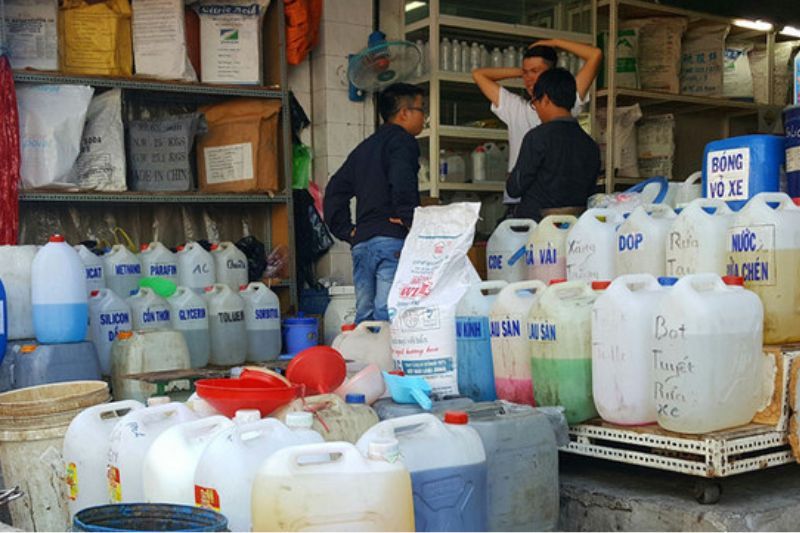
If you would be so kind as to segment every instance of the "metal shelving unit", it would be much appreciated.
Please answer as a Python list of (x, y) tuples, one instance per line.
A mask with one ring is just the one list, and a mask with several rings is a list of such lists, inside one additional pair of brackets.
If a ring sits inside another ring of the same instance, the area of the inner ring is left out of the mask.
[(52, 204), (54, 208), (103, 204), (191, 205), (197, 207), (204, 205), (241, 204), (243, 209), (251, 210), (261, 208), (269, 210), (268, 235), (256, 235), (268, 248), (283, 245), (289, 249), (289, 278), (270, 285), (277, 289), (283, 309), (288, 311), (290, 306), (296, 307), (298, 302), (298, 290), (296, 278), (293, 204), (291, 184), (292, 180), (291, 120), (286, 55), (286, 35), (283, 0), (271, 4), (265, 16), (264, 25), (265, 46), (264, 51), (265, 78), (276, 84), (264, 86), (217, 85), (160, 80), (136, 77), (129, 78), (96, 76), (77, 76), (52, 72), (18, 71), (14, 72), (14, 81), (20, 83), (57, 84), (78, 84), (159, 94), (163, 97), (192, 99), (198, 96), (219, 97), (244, 97), (281, 100), (281, 112), (279, 138), (280, 166), (282, 189), (276, 194), (210, 194), (198, 192), (161, 193), (128, 191), (117, 193), (50, 191), (20, 191), (19, 197), (22, 214), (25, 206), (47, 206)]

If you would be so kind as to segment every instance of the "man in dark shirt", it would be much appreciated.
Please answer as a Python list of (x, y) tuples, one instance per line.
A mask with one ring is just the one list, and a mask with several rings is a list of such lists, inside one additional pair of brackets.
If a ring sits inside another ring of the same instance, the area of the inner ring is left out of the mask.
[[(404, 240), (411, 226), (414, 209), (420, 204), (418, 178), (420, 149), (415, 137), (423, 130), (425, 115), (422, 89), (411, 85), (399, 83), (388, 87), (378, 96), (379, 111), (384, 123), (376, 132), (356, 147), (350, 154), (344, 164), (332, 177), (325, 190), (324, 205), (325, 220), (332, 233), (339, 239), (350, 243), (352, 247), (353, 275), (356, 292), (356, 323), (366, 320), (388, 320), (387, 300), (397, 267)], [(356, 197), (356, 223), (351, 220), (350, 200)]]
[(574, 106), (576, 91), (575, 78), (565, 69), (555, 68), (542, 73), (533, 89), (532, 103), (543, 123), (528, 132), (524, 137), (517, 162), (507, 181), (506, 190), (511, 197), (521, 197), (521, 202), (516, 212), (517, 218), (531, 218), (538, 221), (542, 218), (542, 209), (565, 207), (584, 207), (590, 195), (594, 193), (600, 169), (600, 152), (597, 144), (580, 126), (570, 111)]

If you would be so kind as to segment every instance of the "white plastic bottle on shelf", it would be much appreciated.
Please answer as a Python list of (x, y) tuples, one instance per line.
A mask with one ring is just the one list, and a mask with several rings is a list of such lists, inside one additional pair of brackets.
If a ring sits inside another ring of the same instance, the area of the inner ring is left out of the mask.
[(226, 284), (216, 284), (206, 289), (205, 297), (209, 313), (209, 325), (211, 348), (209, 361), (213, 364), (230, 366), (244, 363), (247, 355), (247, 336), (245, 320), (244, 301), (238, 293), (233, 291)]
[(498, 47), (494, 47), (491, 53), (491, 67), (498, 68), (502, 67), (503, 63), (503, 55), (501, 51)]
[(440, 62), (439, 67), (441, 71), (448, 71), (452, 70), (451, 64), (452, 46), (449, 39), (445, 37), (441, 42), (440, 47), (440, 52), (439, 56)]
[(81, 244), (74, 246), (85, 267), (85, 275), (87, 290), (89, 294), (93, 291), (101, 289), (106, 287), (104, 272), (104, 262), (102, 258), (90, 250), (85, 246)]
[(218, 244), (212, 245), (211, 254), (214, 260), (216, 276), (216, 282), (226, 284), (234, 291), (238, 291), (241, 286), (248, 283), (248, 261), (246, 256), (234, 243), (227, 241), (223, 241)]
[(455, 72), (461, 72), (461, 52), (462, 44), (457, 40), (453, 40), (452, 44), (451, 57), (451, 70)]
[(480, 67), (483, 68), (491, 66), (491, 55), (484, 44), (479, 45), (480, 55)]
[(183, 246), (178, 247), (178, 274), (179, 284), (202, 294), (205, 288), (214, 284), (216, 280), (216, 274), (214, 260), (210, 253), (205, 250), (199, 243), (190, 241)]
[(517, 51), (516, 58), (516, 62), (515, 66), (519, 68), (521, 68), (523, 62), (525, 50), (526, 50), (524, 46), (520, 47)]
[(253, 282), (248, 285), (242, 287), (239, 294), (244, 299), (245, 319), (247, 338), (247, 360), (251, 362), (275, 361), (280, 354), (281, 346), (281, 336), (280, 303), (277, 295), (261, 282)]
[(471, 156), (472, 166), (472, 182), (482, 182), (486, 181), (486, 168), (487, 164), (486, 155), (486, 151), (482, 145), (478, 145), (472, 152)]
[(177, 282), (178, 276), (177, 259), (174, 253), (171, 251), (160, 242), (152, 242), (141, 246), (140, 258), (142, 265), (142, 272), (143, 276), (157, 276)]
[(481, 67), (481, 47), (476, 42), (472, 42), (470, 49), (470, 72), (473, 70)]
[(112, 290), (119, 296), (124, 299), (129, 297), (138, 287), (138, 282), (142, 275), (142, 270), (140, 261), (137, 255), (133, 253), (126, 247), (120, 244), (115, 244), (110, 251), (103, 256), (105, 269), (104, 273), (107, 287)]
[(510, 46), (504, 50), (503, 55), (503, 66), (506, 68), (514, 68), (516, 61), (516, 49)]
[(425, 72), (425, 58), (424, 56), (425, 46), (422, 40), (419, 39), (415, 41), (415, 44), (419, 50), (421, 55), (420, 60), (416, 67), (415, 76), (419, 78), (423, 76)]
[(167, 300), (170, 306), (172, 327), (183, 334), (189, 351), (192, 368), (202, 368), (208, 364), (210, 351), (210, 341), (208, 309), (204, 298), (186, 287), (178, 286), (176, 292)]
[(461, 71), (467, 73), (471, 72), (470, 63), (471, 48), (467, 42), (463, 42), (461, 49)]

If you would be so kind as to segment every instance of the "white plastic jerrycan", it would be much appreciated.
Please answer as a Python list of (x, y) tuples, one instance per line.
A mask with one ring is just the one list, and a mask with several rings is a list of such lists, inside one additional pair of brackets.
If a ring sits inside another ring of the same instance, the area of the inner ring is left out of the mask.
[(487, 280), (501, 280), (511, 283), (525, 280), (527, 276), (527, 268), (525, 260), (525, 253), (532, 230), (536, 227), (536, 222), (530, 219), (507, 219), (499, 224), (488, 240), (486, 249), (487, 265)]
[(158, 436), (171, 427), (181, 423), (198, 419), (197, 415), (182, 403), (172, 402), (132, 411), (119, 420), (110, 433), (107, 460), (107, 478), (109, 499), (110, 503), (131, 503), (144, 501), (143, 466), (145, 456), (150, 446)]
[(785, 193), (760, 193), (752, 198), (735, 216), (727, 238), (728, 257), (727, 274), (744, 278), (746, 287), (759, 295), (764, 306), (765, 319), (764, 326), (764, 343), (769, 344), (780, 344), (800, 341), (800, 241), (800, 210)]
[(631, 274), (616, 278), (612, 283), (597, 299), (592, 310), (592, 382), (594, 403), (600, 416), (608, 422), (623, 425), (642, 425), (656, 423), (656, 405), (653, 395), (653, 369), (652, 330), (661, 300), (666, 293), (656, 279), (648, 274)]
[(546, 283), (554, 279), (561, 279), (566, 277), (566, 247), (567, 235), (577, 222), (576, 217), (569, 215), (552, 215), (546, 217), (531, 231), (526, 252), (526, 264), (528, 268), (528, 279), (536, 279)]
[(537, 406), (564, 406), (567, 423), (576, 424), (597, 416), (592, 397), (591, 342), (591, 311), (598, 294), (587, 281), (571, 281), (550, 285), (541, 296), (537, 304), (530, 311), (527, 330), (530, 348), (532, 376), (535, 389), (534, 394)]
[[(156, 392), (156, 385), (137, 380), (128, 379), (123, 376), (131, 374), (186, 369), (191, 368), (188, 348), (182, 333), (172, 330), (151, 330), (140, 332), (131, 332), (123, 331), (118, 334), (112, 345), (111, 354), (111, 373), (113, 394), (116, 399), (133, 399), (143, 402)], [(189, 383), (183, 380), (171, 382), (168, 392), (189, 389)]]
[(88, 293), (106, 287), (104, 271), (104, 261), (102, 257), (94, 253), (84, 245), (80, 244), (74, 247), (83, 263), (84, 267), (86, 283)]
[(383, 371), (390, 371), (394, 369), (391, 350), (390, 323), (385, 321), (363, 321), (354, 328), (342, 331), (335, 339), (332, 345), (348, 362), (348, 368), (353, 371), (358, 371), (370, 364), (375, 364)]
[(128, 332), (132, 330), (132, 319), (130, 306), (114, 292), (109, 289), (102, 289), (93, 292), (89, 301), (90, 309), (90, 338), (94, 345), (97, 352), (102, 374), (108, 376), (111, 372), (111, 350), (113, 342), (121, 331)]
[(31, 302), (31, 266), (39, 247), (31, 245), (25, 246), (0, 246), (0, 276), (6, 292), (8, 336), (8, 340), (14, 340), (29, 339), (35, 336), (33, 325), (33, 320)]
[(143, 485), (145, 501), (153, 503), (167, 503), (193, 506), (195, 502), (194, 476), (202, 454), (215, 437), (225, 430), (234, 426), (234, 422), (225, 416), (216, 415), (178, 424), (165, 430), (153, 442), (145, 455), (142, 468)]
[(133, 411), (144, 408), (143, 404), (132, 399), (102, 404), (90, 407), (80, 412), (70, 423), (64, 436), (63, 449), (63, 456), (66, 469), (66, 491), (70, 516), (83, 509), (108, 503), (109, 499), (107, 476), (107, 460), (110, 434), (122, 417)]
[(271, 417), (287, 422), (292, 413), (305, 412), (310, 412), (315, 414), (312, 428), (320, 434), (327, 441), (344, 441), (355, 443), (369, 428), (378, 423), (378, 416), (372, 408), (364, 403), (349, 403), (336, 394), (322, 394), (298, 399), (272, 413)]
[(603, 208), (593, 208), (586, 211), (582, 214), (567, 236), (566, 267), (566, 279), (571, 280), (582, 280), (586, 281), (605, 280), (612, 280), (615, 276), (614, 264), (615, 258), (616, 230), (622, 220), (621, 215), (615, 210)]
[(122, 244), (116, 244), (103, 257), (105, 268), (104, 274), (107, 287), (113, 291), (122, 298), (127, 298), (138, 289), (138, 285), (139, 281), (142, 276), (142, 269), (139, 257)]
[[(467, 413), (450, 411), (445, 413), (443, 421), (431, 414), (425, 413), (385, 420), (374, 426), (359, 439), (357, 446), (363, 454), (367, 453), (371, 442), (398, 439), (400, 447), (400, 459), (410, 471), (414, 498), (415, 520), (417, 531), (486, 531), (487, 505), (486, 481), (487, 476), (485, 451), (479, 435), (468, 423)], [(431, 486), (436, 486), (438, 490), (430, 491)]]
[(699, 198), (684, 207), (671, 226), (666, 243), (666, 275), (676, 277), (696, 273), (713, 273), (725, 276), (727, 260), (727, 234), (733, 219), (733, 213), (725, 201), (719, 199)]
[(527, 320), (531, 307), (535, 305), (542, 292), (547, 288), (540, 280), (531, 280), (507, 285), (499, 293), (490, 313), (490, 330), (496, 392), (498, 398), (516, 403), (534, 405), (534, 396), (531, 376), (530, 353), (526, 329)]
[[(277, 451), (258, 467), (252, 495), (252, 530), (258, 531), (415, 531), (414, 514), (409, 470), (397, 459), (399, 453), (397, 441), (380, 441), (373, 444), (364, 457), (353, 444), (342, 442), (331, 442), (288, 447)], [(324, 461), (308, 461), (313, 457), (326, 457)]]
[(148, 244), (142, 244), (140, 254), (140, 258), (143, 270), (143, 276), (153, 276), (163, 278), (178, 283), (178, 269), (177, 258), (175, 254), (160, 242), (155, 241)]
[(716, 274), (696, 274), (683, 277), (663, 297), (651, 329), (654, 373), (654, 392), (658, 424), (666, 430), (695, 434), (721, 430), (749, 423), (757, 412), (765, 406), (772, 393), (773, 368), (766, 364), (767, 358), (762, 351), (763, 321), (763, 307), (755, 294), (738, 286), (728, 286)]
[(497, 280), (478, 283), (471, 286), (460, 300), (456, 310), (457, 372), (459, 393), (476, 401), (494, 401), (496, 397), (492, 353), (489, 315), (500, 291), (508, 284), (504, 281)]
[(168, 299), (172, 328), (183, 333), (189, 351), (192, 368), (201, 368), (208, 365), (210, 352), (210, 340), (208, 311), (205, 299), (187, 287), (178, 286), (174, 294)]
[(134, 330), (140, 331), (171, 328), (171, 318), (169, 305), (165, 299), (159, 296), (151, 289), (146, 287), (142, 287), (135, 293), (128, 298), (127, 302), (131, 309), (132, 315), (132, 325)]
[(183, 246), (179, 246), (177, 255), (178, 269), (178, 283), (199, 293), (203, 292), (205, 288), (214, 284), (216, 280), (216, 272), (214, 260), (210, 253), (205, 250), (198, 242), (190, 241)]
[(662, 204), (639, 205), (618, 228), (617, 233), (615, 272), (617, 276), (626, 274), (647, 273), (657, 277), (665, 275), (665, 267), (666, 257), (665, 252), (668, 233), (676, 216), (674, 211), (669, 206)]
[(356, 308), (355, 286), (350, 285), (333, 286), (328, 289), (330, 300), (323, 317), (324, 335), (324, 345), (331, 345), (337, 336), (342, 330), (342, 326), (346, 324), (351, 324), (355, 322)]
[(247, 337), (244, 306), (244, 301), (240, 295), (225, 284), (216, 284), (206, 288), (205, 297), (209, 314), (210, 343), (211, 347), (209, 360), (211, 364), (232, 366), (245, 362), (247, 353)]
[(224, 241), (211, 246), (211, 254), (214, 260), (216, 275), (216, 282), (227, 284), (233, 291), (238, 291), (241, 286), (248, 283), (248, 261), (246, 255), (233, 243), (228, 241)]
[(57, 234), (50, 237), (49, 242), (38, 250), (31, 266), (31, 296), (33, 323), (36, 339), (43, 344), (71, 343), (85, 340), (87, 332), (88, 318), (88, 293), (86, 289), (84, 266), (77, 252), (67, 244), (63, 236)]
[(244, 301), (245, 325), (247, 336), (247, 361), (254, 362), (275, 361), (281, 353), (281, 317), (279, 297), (261, 282), (253, 282), (242, 288), (239, 292)]
[[(202, 453), (195, 472), (194, 483), (195, 505), (219, 512), (228, 518), (228, 526), (231, 531), (252, 531), (251, 501), (253, 484), (258, 466), (278, 450), (291, 446), (320, 443), (324, 442), (323, 438), (316, 432), (309, 430), (295, 431), (274, 418), (264, 418), (249, 422), (236, 424), (232, 427), (226, 428), (214, 437)], [(305, 413), (310, 419), (313, 415)]]

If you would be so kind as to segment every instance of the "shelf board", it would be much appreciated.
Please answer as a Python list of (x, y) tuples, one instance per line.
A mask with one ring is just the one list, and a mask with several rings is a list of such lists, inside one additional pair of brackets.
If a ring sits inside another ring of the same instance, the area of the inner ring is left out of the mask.
[[(594, 42), (593, 35), (585, 33), (557, 30), (541, 27), (497, 22), (456, 16), (439, 14), (438, 19), (439, 26), (465, 31), (464, 36), (489, 33), (502, 37), (512, 36), (532, 41), (543, 39), (550, 39), (559, 38), (589, 44)], [(405, 26), (404, 31), (406, 35), (429, 27), (431, 20), (430, 16)], [(447, 30), (439, 31), (445, 34), (454, 33)]]
[[(680, 106), (689, 111), (696, 111), (700, 108), (709, 108), (715, 110), (751, 112), (755, 113), (761, 110), (780, 110), (782, 106), (762, 104), (719, 97), (710, 97), (686, 95), (646, 90), (623, 88), (617, 88), (617, 105), (631, 105), (638, 102), (644, 107), (654, 106), (674, 108)], [(596, 92), (596, 96), (599, 100), (608, 98), (608, 89), (601, 89)], [(687, 105), (692, 107), (687, 109)]]
[[(508, 138), (508, 132), (504, 129), (455, 126), (450, 126), (440, 125), (438, 129), (438, 136), (442, 137), (464, 139), (491, 140), (506, 141)], [(427, 139), (431, 137), (432, 133), (431, 129), (427, 128), (418, 135), (416, 139)]]
[(439, 182), (438, 187), (440, 191), (482, 192), (489, 192), (493, 193), (498, 192), (503, 192), (505, 186), (505, 182), (496, 181), (480, 182), (476, 183), (472, 182), (463, 183), (445, 182)]
[(282, 99), (283, 93), (278, 86), (266, 87), (262, 86), (220, 85), (161, 80), (135, 77), (131, 78), (125, 77), (87, 76), (68, 75), (55, 72), (17, 70), (13, 72), (15, 82), (20, 82), (44, 84), (75, 84), (136, 90), (176, 92), (180, 93), (231, 96), (244, 96), (258, 98), (267, 98)]
[(39, 191), (19, 191), (19, 202), (68, 202), (91, 203), (203, 203), (211, 204), (220, 203), (287, 203), (290, 199), (289, 195), (246, 194), (208, 194), (197, 192), (138, 192), (134, 191), (115, 193), (91, 192)]
[[(440, 81), (465, 84), (473, 86), (478, 89), (470, 73), (443, 71), (438, 71), (433, 74)], [(519, 88), (524, 88), (524, 84), (521, 79), (509, 79), (498, 82), (504, 87)], [(431, 79), (431, 75), (427, 74), (423, 76), (409, 81), (412, 84), (417, 84), (430, 83)]]

